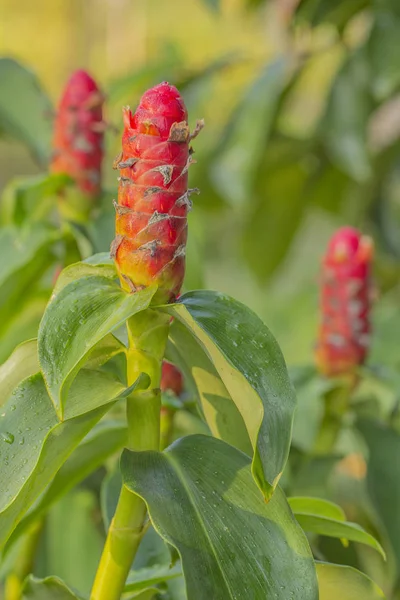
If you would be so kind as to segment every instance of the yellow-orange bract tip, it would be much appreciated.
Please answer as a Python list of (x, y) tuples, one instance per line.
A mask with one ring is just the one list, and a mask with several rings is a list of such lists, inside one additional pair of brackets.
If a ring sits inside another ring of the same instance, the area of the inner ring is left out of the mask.
[(335, 262), (339, 263), (344, 262), (349, 258), (349, 251), (347, 245), (344, 243), (338, 243), (337, 246), (333, 252), (332, 257), (333, 258)]
[(123, 118), (123, 123), (125, 128), (127, 128), (131, 126), (131, 121), (132, 115), (131, 110), (129, 106), (124, 106), (122, 110)]

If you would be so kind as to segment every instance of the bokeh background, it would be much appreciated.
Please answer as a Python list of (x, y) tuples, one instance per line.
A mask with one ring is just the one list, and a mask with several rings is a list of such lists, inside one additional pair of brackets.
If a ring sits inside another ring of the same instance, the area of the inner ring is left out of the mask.
[[(388, 293), (397, 306), (398, 261), (400, 250), (398, 231), (400, 99), (397, 95), (400, 82), (400, 9), (396, 0), (207, 0), (83, 0), (37, 0), (33, 2), (0, 0), (0, 55), (16, 58), (32, 69), (55, 104), (68, 75), (79, 66), (87, 69), (97, 78), (108, 95), (107, 119), (119, 130), (122, 104), (135, 105), (145, 87), (165, 78), (182, 87), (190, 112), (191, 123), (204, 116), (207, 126), (196, 142), (197, 165), (191, 170), (192, 183), (203, 191), (196, 199), (191, 217), (190, 255), (187, 287), (219, 288), (253, 307), (266, 321), (280, 341), (289, 363), (310, 360), (316, 330), (318, 265), (329, 235), (339, 224), (352, 224), (373, 235), (377, 244), (376, 279), (381, 295)], [(14, 175), (39, 172), (41, 168), (31, 157), (25, 145), (8, 139), (0, 141), (0, 183), (3, 187)], [(106, 186), (116, 187), (110, 164), (119, 147), (118, 133), (113, 129), (107, 135)], [(382, 296), (375, 317), (379, 331), (391, 316), (387, 334), (393, 334), (393, 303)], [(103, 250), (109, 245), (110, 231), (101, 235)]]
[[(373, 234), (377, 243), (377, 288), (386, 292), (397, 286), (400, 245), (398, 231), (399, 176), (398, 171), (398, 137), (400, 130), (400, 23), (399, 4), (394, 0), (220, 0), (170, 0), (37, 0), (33, 2), (0, 0), (0, 54), (18, 59), (33, 70), (55, 104), (68, 74), (78, 67), (86, 68), (99, 80), (108, 95), (108, 118), (118, 130), (121, 123), (121, 105), (135, 105), (145, 87), (165, 78), (183, 87), (193, 124), (198, 116), (206, 118), (206, 128), (195, 144), (198, 163), (191, 172), (193, 184), (202, 188), (191, 216), (190, 264), (187, 285), (222, 289), (250, 305), (267, 321), (282, 345), (289, 363), (310, 359), (316, 327), (318, 264), (328, 237), (337, 226), (347, 222)], [(7, 139), (0, 142), (0, 185), (19, 173), (34, 173), (40, 170), (24, 145)], [(112, 130), (107, 138), (106, 183), (111, 188), (116, 184), (109, 164), (119, 147), (118, 134)], [(110, 241), (104, 234), (104, 250)]]
[[(186, 288), (218, 289), (242, 301), (255, 310), (274, 333), (290, 366), (311, 364), (318, 323), (318, 283), (320, 262), (330, 236), (342, 224), (354, 225), (373, 237), (377, 249), (374, 265), (375, 294), (374, 331), (370, 364), (399, 367), (400, 315), (400, 0), (18, 0), (0, 0), (0, 58), (10, 57), (31, 70), (33, 79), (16, 76), (7, 60), (0, 61), (0, 193), (16, 178), (45, 173), (51, 151), (52, 116), (68, 76), (78, 68), (87, 69), (99, 82), (107, 96), (106, 117), (110, 125), (107, 132), (103, 200), (90, 232), (96, 251), (107, 251), (114, 234), (112, 198), (116, 195), (116, 177), (111, 164), (120, 147), (122, 105), (134, 107), (145, 89), (165, 79), (179, 87), (187, 103), (192, 129), (198, 118), (204, 118), (207, 126), (194, 143), (196, 164), (190, 170), (190, 184), (201, 189), (191, 213)], [(94, 572), (102, 544), (101, 517), (91, 489), (99, 489), (99, 473), (64, 498), (50, 511), (45, 540), (47, 561), (41, 572), (58, 574), (84, 591), (90, 587), (88, 575)], [(320, 406), (321, 382), (316, 381), (300, 393), (295, 445), (306, 451), (314, 407)], [(18, 341), (34, 335), (49, 294), (43, 295), (24, 320), (18, 315), (17, 337), (2, 332), (1, 363)], [(385, 568), (367, 550), (358, 555), (365, 569), (397, 599), (400, 589), (393, 558)], [(336, 482), (330, 497), (350, 506), (347, 514), (372, 529), (364, 512), (351, 511), (363, 488), (352, 470), (352, 477), (341, 490)], [(400, 472), (389, 473), (387, 497), (390, 511), (382, 512), (388, 533), (400, 531), (398, 512)], [(311, 484), (320, 484), (321, 470), (313, 464), (307, 485), (302, 471), (296, 492), (329, 495)], [(385, 416), (399, 429), (398, 375), (385, 405)], [(391, 542), (400, 566), (400, 537), (394, 533)], [(398, 472), (391, 447), (378, 470), (389, 461)], [(358, 564), (352, 547), (342, 561)]]

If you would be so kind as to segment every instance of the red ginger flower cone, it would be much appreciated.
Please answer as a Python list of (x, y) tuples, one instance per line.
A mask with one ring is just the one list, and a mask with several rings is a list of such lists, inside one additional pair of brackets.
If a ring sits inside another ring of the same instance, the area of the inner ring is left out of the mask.
[[(86, 203), (99, 195), (101, 188), (101, 166), (103, 155), (103, 141), (105, 125), (103, 121), (103, 106), (104, 98), (95, 81), (84, 70), (77, 70), (70, 78), (65, 88), (59, 104), (55, 125), (53, 143), (53, 157), (50, 168), (52, 172), (67, 174), (75, 181), (83, 197), (79, 201), (89, 206), (83, 206), (81, 212), (87, 212), (91, 207), (92, 202)], [(79, 213), (79, 205), (75, 208)], [(67, 197), (65, 203), (69, 202)]]
[(175, 300), (182, 286), (185, 268), (185, 249), (187, 237), (187, 214), (191, 205), (189, 197), (192, 190), (188, 190), (188, 170), (191, 160), (189, 144), (191, 138), (188, 127), (186, 107), (177, 89), (165, 81), (144, 93), (134, 116), (128, 108), (124, 109), (124, 129), (121, 155), (116, 159), (115, 166), (120, 171), (118, 201), (116, 205), (116, 236), (110, 252), (115, 259), (122, 286), (132, 292), (155, 283), (159, 286), (154, 300), (160, 302), (167, 302)]
[(371, 264), (373, 255), (373, 244), (371, 239), (361, 235), (355, 228), (343, 227), (334, 234), (330, 241), (322, 265), (322, 275), (320, 304), (321, 318), (318, 341), (315, 354), (317, 367), (325, 376), (342, 376), (354, 374), (356, 368), (365, 361), (370, 343)]
[(162, 366), (162, 373), (160, 387), (163, 392), (170, 390), (177, 396), (181, 396), (183, 389), (183, 377), (181, 371), (174, 365), (168, 361), (164, 360)]

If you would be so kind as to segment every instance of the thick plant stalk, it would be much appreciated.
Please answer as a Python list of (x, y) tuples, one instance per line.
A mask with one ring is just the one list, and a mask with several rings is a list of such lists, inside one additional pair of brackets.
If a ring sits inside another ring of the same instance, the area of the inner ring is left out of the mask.
[(322, 266), (322, 274), (320, 304), (320, 324), (318, 341), (315, 355), (317, 367), (321, 373), (329, 377), (354, 375), (358, 367), (365, 362), (370, 343), (371, 264), (373, 253), (373, 244), (369, 237), (362, 236), (356, 229), (345, 227), (337, 231), (330, 241)]
[[(128, 448), (135, 451), (160, 450), (160, 414), (161, 398), (160, 393), (161, 365), (167, 340), (169, 327), (169, 316), (149, 310), (139, 314), (128, 322), (128, 327), (130, 344), (127, 359), (127, 367), (128, 385), (132, 384), (143, 371), (150, 376), (150, 385), (147, 391), (133, 393), (127, 400)], [(115, 515), (112, 520), (92, 591), (91, 600), (119, 600), (136, 552), (145, 531), (146, 517), (146, 507), (144, 501), (123, 485), (121, 491)]]
[(112, 246), (112, 254), (115, 258), (123, 287), (130, 292), (156, 283), (159, 289), (155, 297), (156, 302), (174, 301), (179, 292), (183, 282), (185, 267), (185, 248), (187, 236), (187, 214), (190, 207), (190, 194), (193, 190), (188, 190), (188, 169), (192, 160), (189, 145), (191, 137), (188, 126), (186, 109), (183, 100), (175, 87), (165, 82), (144, 93), (134, 116), (128, 107), (124, 111), (124, 129), (121, 154), (116, 159), (115, 166), (120, 172), (118, 202), (116, 206), (116, 237)]
[(71, 77), (67, 83), (59, 104), (55, 122), (53, 144), (53, 155), (50, 167), (51, 171), (57, 173), (66, 173), (76, 183), (77, 189), (72, 190), (68, 187), (60, 197), (60, 209), (68, 217), (80, 220), (87, 217), (101, 191), (101, 167), (103, 155), (103, 141), (105, 126), (103, 119), (103, 108), (104, 98), (95, 81), (84, 70), (77, 70)]
[[(167, 83), (163, 83), (145, 93), (134, 116), (125, 108), (124, 117), (123, 150), (115, 165), (121, 171), (116, 212), (116, 237), (111, 250), (116, 262), (122, 286), (129, 294), (154, 283), (159, 287), (155, 297), (157, 302), (173, 301), (180, 290), (184, 275), (187, 228), (186, 217), (189, 205), (187, 182), (187, 169), (189, 165), (189, 134), (186, 109), (178, 91)], [(134, 451), (160, 450), (161, 371), (170, 322), (168, 315), (148, 309), (128, 321), (129, 347), (127, 355), (128, 383), (133, 383), (142, 372), (150, 376), (150, 385), (146, 391), (132, 394), (127, 400), (128, 447)], [(146, 506), (142, 500), (123, 485), (115, 514), (110, 527), (91, 595), (91, 600), (119, 600), (146, 524)]]

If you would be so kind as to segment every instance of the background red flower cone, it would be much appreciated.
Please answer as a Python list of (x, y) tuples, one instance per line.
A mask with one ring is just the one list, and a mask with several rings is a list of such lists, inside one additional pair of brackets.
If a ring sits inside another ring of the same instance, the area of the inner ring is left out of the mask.
[[(80, 212), (85, 213), (93, 204), (93, 199), (97, 197), (101, 190), (101, 166), (103, 155), (103, 141), (105, 125), (103, 119), (103, 106), (104, 98), (96, 83), (88, 73), (81, 69), (73, 73), (66, 86), (60, 101), (55, 122), (51, 168), (52, 172), (68, 174), (76, 183), (80, 193), (80, 198), (83, 205)], [(70, 200), (69, 195), (64, 200), (65, 205)], [(76, 206), (78, 212), (80, 207)]]
[(174, 365), (168, 361), (164, 360), (162, 366), (162, 374), (160, 387), (162, 391), (166, 391), (171, 390), (176, 396), (180, 396), (183, 390), (183, 377), (181, 371)]
[(315, 357), (318, 369), (327, 376), (345, 375), (351, 373), (365, 361), (370, 344), (371, 265), (373, 254), (373, 244), (370, 238), (363, 236), (355, 229), (348, 227), (343, 227), (336, 232), (330, 240), (326, 254), (323, 260), (320, 297), (320, 325)]

